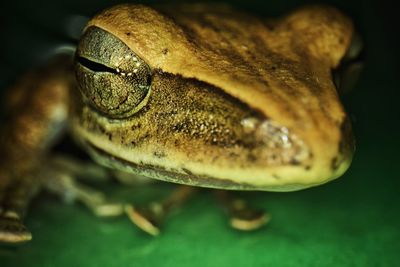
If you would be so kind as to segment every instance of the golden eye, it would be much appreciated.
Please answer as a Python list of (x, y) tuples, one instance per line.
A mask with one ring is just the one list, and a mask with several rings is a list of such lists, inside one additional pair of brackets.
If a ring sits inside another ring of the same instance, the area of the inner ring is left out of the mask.
[(76, 56), (75, 65), (75, 70), (79, 88), (85, 99), (90, 105), (100, 112), (112, 118), (125, 118), (131, 116), (145, 106), (150, 95), (151, 73), (149, 66), (118, 38), (108, 32), (93, 26), (87, 29), (83, 35), (79, 44)]

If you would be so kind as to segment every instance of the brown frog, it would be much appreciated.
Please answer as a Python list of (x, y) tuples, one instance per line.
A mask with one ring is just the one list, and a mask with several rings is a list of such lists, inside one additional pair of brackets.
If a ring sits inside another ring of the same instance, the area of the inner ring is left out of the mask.
[[(353, 37), (353, 25), (347, 17), (333, 7), (311, 6), (299, 9), (279, 19), (265, 20), (224, 6), (196, 5), (182, 5), (165, 8), (153, 8), (141, 5), (126, 4), (116, 6), (99, 13), (85, 27), (73, 60), (61, 57), (39, 70), (29, 74), (13, 88), (7, 101), (9, 116), (2, 133), (0, 172), (0, 240), (7, 242), (18, 242), (30, 240), (31, 234), (22, 223), (26, 208), (34, 195), (43, 187), (66, 197), (82, 201), (97, 214), (107, 216), (117, 215), (125, 210), (134, 222), (150, 234), (159, 234), (158, 222), (170, 208), (184, 201), (198, 187), (235, 190), (294, 191), (322, 184), (342, 175), (350, 165), (354, 149), (350, 123), (337, 94), (332, 72), (349, 53)], [(103, 195), (74, 180), (75, 176), (108, 176), (105, 169), (53, 154), (49, 151), (56, 140), (67, 131), (102, 165), (142, 176), (185, 185), (156, 207), (141, 208), (109, 202)], [(268, 216), (231, 197), (224, 191), (218, 191), (219, 197), (231, 213), (233, 227), (245, 230), (255, 229), (268, 221)]]

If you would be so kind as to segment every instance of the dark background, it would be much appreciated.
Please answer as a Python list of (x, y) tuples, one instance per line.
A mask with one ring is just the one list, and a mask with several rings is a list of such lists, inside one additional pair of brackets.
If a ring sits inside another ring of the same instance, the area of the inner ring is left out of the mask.
[[(224, 216), (207, 194), (201, 194), (167, 222), (160, 237), (152, 238), (139, 231), (125, 218), (110, 220), (101, 220), (94, 217), (81, 206), (65, 205), (51, 196), (43, 195), (36, 200), (27, 219), (27, 226), (33, 231), (34, 239), (30, 243), (16, 247), (0, 246), (0, 266), (171, 266), (338, 266), (397, 266), (399, 261), (400, 237), (400, 177), (398, 173), (400, 121), (398, 108), (399, 90), (399, 58), (397, 36), (398, 15), (395, 7), (388, 2), (378, 1), (320, 1), (335, 6), (351, 17), (364, 40), (366, 49), (365, 69), (354, 91), (342, 99), (352, 118), (357, 142), (357, 151), (351, 168), (342, 178), (323, 186), (292, 193), (256, 193), (249, 195), (253, 203), (268, 210), (273, 216), (272, 222), (264, 229), (251, 233), (236, 232), (228, 227)], [(91, 16), (102, 9), (119, 2), (101, 0), (23, 1), (2, 2), (0, 21), (0, 88), (2, 92), (25, 71), (45, 61), (49, 50), (61, 44), (74, 42), (65, 29), (66, 22), (73, 15)], [(277, 16), (311, 1), (260, 1), (228, 1), (235, 6), (261, 16)], [(141, 203), (164, 195), (171, 190), (171, 185), (162, 184), (139, 189), (121, 188), (117, 185), (97, 185), (104, 188), (115, 198), (122, 198)]]

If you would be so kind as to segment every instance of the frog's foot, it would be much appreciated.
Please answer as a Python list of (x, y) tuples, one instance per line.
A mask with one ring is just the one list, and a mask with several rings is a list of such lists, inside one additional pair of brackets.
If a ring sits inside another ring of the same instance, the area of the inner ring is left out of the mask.
[(12, 183), (6, 187), (0, 189), (0, 242), (9, 243), (19, 243), (28, 241), (32, 239), (31, 233), (23, 223), (23, 218), (27, 208), (31, 200), (37, 193), (40, 185), (37, 179), (33, 179), (31, 178), (22, 179), (17, 182)]
[(32, 238), (32, 234), (23, 223), (19, 217), (14, 217), (14, 213), (7, 212), (4, 214), (0, 215), (0, 243), (20, 243), (30, 241)]
[[(159, 235), (161, 225), (167, 216), (174, 210), (179, 207), (191, 197), (198, 189), (194, 187), (181, 185), (176, 188), (171, 195), (162, 201), (149, 203), (148, 205), (142, 206), (127, 205), (125, 208), (126, 213), (134, 224), (144, 231), (154, 236)], [(261, 210), (250, 207), (244, 199), (233, 196), (233, 192), (222, 190), (212, 190), (223, 207), (229, 214), (231, 226), (236, 229), (245, 231), (249, 231), (258, 229), (269, 222), (270, 218), (268, 214)]]
[(159, 202), (152, 202), (145, 206), (126, 205), (125, 210), (128, 216), (134, 224), (144, 231), (154, 236), (158, 235), (160, 232), (160, 227), (162, 223), (169, 214), (174, 210), (179, 207), (191, 197), (198, 190), (194, 187), (181, 185), (174, 190), (170, 196), (163, 200)]
[(233, 195), (233, 192), (222, 190), (215, 190), (214, 192), (217, 198), (229, 215), (230, 219), (230, 225), (235, 229), (245, 231), (250, 231), (259, 229), (270, 221), (270, 215), (261, 210), (250, 207), (246, 201)]
[(52, 161), (51, 168), (44, 169), (43, 177), (51, 177), (51, 179), (47, 179), (45, 183), (45, 188), (49, 190), (50, 192), (60, 196), (67, 202), (72, 202), (77, 201), (83, 204), (97, 216), (102, 217), (111, 217), (123, 214), (123, 207), (122, 203), (113, 202), (107, 199), (103, 193), (83, 184), (78, 182), (75, 177), (80, 176), (84, 176), (87, 180), (91, 177), (102, 178), (106, 177), (108, 174), (104, 168), (97, 167), (93, 164), (76, 161), (68, 158), (60, 157)]

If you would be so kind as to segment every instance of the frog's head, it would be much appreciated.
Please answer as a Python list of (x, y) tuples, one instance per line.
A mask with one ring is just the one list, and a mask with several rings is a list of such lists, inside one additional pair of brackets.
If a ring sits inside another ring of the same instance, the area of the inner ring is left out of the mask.
[(97, 160), (103, 163), (159, 179), (193, 185), (232, 189), (246, 189), (280, 191), (296, 190), (324, 183), (343, 174), (349, 166), (354, 150), (350, 123), (338, 98), (330, 72), (339, 64), (351, 42), (352, 26), (348, 19), (333, 8), (309, 7), (298, 11), (280, 20), (268, 22), (225, 8), (217, 10), (200, 6), (188, 8), (184, 6), (179, 12), (165, 10), (161, 13), (153, 9), (138, 5), (122, 5), (104, 11), (91, 20), (85, 30), (77, 50), (76, 71), (82, 99), (78, 99), (73, 110), (76, 115), (72, 122), (75, 131)]

